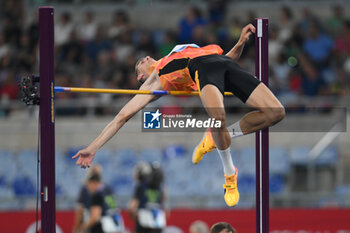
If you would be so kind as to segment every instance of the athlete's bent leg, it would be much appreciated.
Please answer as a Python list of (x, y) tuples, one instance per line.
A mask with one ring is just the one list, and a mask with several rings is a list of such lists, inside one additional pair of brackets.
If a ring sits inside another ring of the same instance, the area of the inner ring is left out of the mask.
[(230, 151), (231, 138), (226, 127), (226, 119), (224, 106), (223, 101), (223, 96), (217, 87), (211, 84), (203, 86), (201, 93), (201, 97), (202, 103), (210, 117), (221, 121), (221, 127), (219, 128), (212, 129), (212, 136), (218, 149), (219, 154), (224, 168), (225, 180), (224, 189), (225, 187), (225, 194), (224, 198), (227, 205), (232, 206), (236, 205), (239, 200), (239, 193), (237, 187), (237, 169), (234, 167)]
[(258, 110), (258, 111), (251, 112), (245, 115), (240, 121), (239, 125), (244, 135), (250, 133), (255, 132), (264, 128), (272, 126), (282, 120), (285, 116), (285, 111), (283, 106), (271, 91), (264, 83), (260, 83), (254, 90), (249, 97), (246, 102), (246, 104)]
[[(233, 138), (255, 132), (264, 128), (269, 127), (277, 123), (283, 119), (285, 115), (285, 112), (284, 108), (278, 100), (270, 90), (261, 82), (254, 90), (250, 95), (245, 103), (251, 107), (252, 107), (258, 110), (254, 111), (247, 114), (239, 121), (227, 127), (230, 137)], [(193, 163), (198, 164), (201, 160), (205, 154), (211, 151), (216, 148), (216, 146), (212, 139), (212, 134), (209, 130), (205, 135), (200, 144), (194, 150), (192, 159)]]

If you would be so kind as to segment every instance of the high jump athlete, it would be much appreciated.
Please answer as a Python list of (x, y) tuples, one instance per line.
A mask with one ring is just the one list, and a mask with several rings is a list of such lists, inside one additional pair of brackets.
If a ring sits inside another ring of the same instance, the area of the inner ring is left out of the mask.
[[(222, 55), (223, 51), (218, 45), (209, 45), (201, 48), (194, 44), (178, 45), (166, 56), (157, 61), (148, 56), (141, 59), (135, 65), (137, 80), (143, 83), (139, 90), (184, 90), (199, 91), (202, 104), (211, 118), (221, 121), (221, 127), (207, 131), (200, 143), (193, 152), (192, 161), (196, 164), (203, 158), (204, 154), (216, 148), (222, 161), (225, 179), (224, 187), (225, 191), (224, 200), (229, 207), (238, 204), (239, 194), (237, 187), (237, 178), (238, 172), (232, 161), (230, 150), (231, 138), (248, 134), (276, 124), (284, 118), (285, 114), (284, 108), (268, 87), (244, 70), (235, 62), (240, 56), (246, 43), (252, 33), (255, 33), (255, 27), (250, 24), (243, 28), (238, 42), (226, 55)], [(73, 158), (78, 158), (76, 163), (83, 168), (90, 166), (97, 150), (110, 140), (129, 119), (157, 97), (153, 95), (137, 95), (128, 102), (95, 140), (86, 148), (78, 152)], [(239, 121), (226, 128), (226, 121), (223, 97), (225, 91), (233, 92), (242, 102), (257, 110), (247, 114)]]

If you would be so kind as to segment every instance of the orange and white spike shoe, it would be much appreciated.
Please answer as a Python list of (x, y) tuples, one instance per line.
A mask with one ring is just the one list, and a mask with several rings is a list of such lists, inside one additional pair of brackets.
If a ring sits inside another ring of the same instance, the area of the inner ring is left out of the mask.
[(235, 167), (236, 173), (230, 176), (226, 176), (225, 174), (225, 183), (223, 186), (224, 190), (225, 188), (225, 193), (224, 198), (227, 205), (232, 207), (236, 205), (238, 203), (239, 199), (239, 192), (237, 186), (237, 179), (238, 171)]
[(216, 147), (215, 143), (212, 137), (212, 134), (210, 129), (208, 129), (208, 130), (204, 135), (200, 143), (194, 150), (192, 156), (192, 161), (194, 164), (198, 164), (202, 159), (205, 154), (215, 149)]

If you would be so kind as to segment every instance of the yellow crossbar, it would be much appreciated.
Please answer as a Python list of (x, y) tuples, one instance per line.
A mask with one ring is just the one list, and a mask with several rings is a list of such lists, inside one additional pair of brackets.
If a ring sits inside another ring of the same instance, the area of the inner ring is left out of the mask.
[[(88, 88), (68, 87), (57, 87), (57, 86), (54, 88), (55, 92), (70, 92), (91, 93), (100, 93), (121, 94), (129, 94), (134, 95), (132, 94), (153, 95), (185, 95), (192, 96), (199, 95), (199, 91), (173, 91), (155, 90), (151, 91), (147, 90), (141, 90), (121, 89), (110, 89), (92, 88)], [(227, 96), (233, 96), (233, 92), (225, 92), (224, 95)]]

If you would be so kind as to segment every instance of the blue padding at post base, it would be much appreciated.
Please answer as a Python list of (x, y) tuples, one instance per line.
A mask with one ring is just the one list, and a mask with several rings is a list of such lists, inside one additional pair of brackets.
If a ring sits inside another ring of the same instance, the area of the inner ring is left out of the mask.
[(155, 95), (166, 95), (169, 93), (167, 91), (161, 90), (155, 90), (151, 92)]

